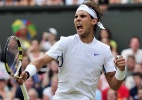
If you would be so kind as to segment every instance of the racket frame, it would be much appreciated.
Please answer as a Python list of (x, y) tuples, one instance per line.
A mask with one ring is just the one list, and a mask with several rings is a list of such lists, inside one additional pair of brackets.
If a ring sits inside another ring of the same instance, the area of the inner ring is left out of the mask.
[[(4, 58), (5, 68), (8, 74), (13, 77), (16, 78), (20, 78), (19, 75), (20, 73), (21, 75), (20, 71), (22, 66), (22, 49), (20, 41), (18, 37), (14, 36), (10, 36), (7, 40), (4, 50)], [(18, 46), (18, 48), (19, 56), (18, 54), (19, 63), (17, 67), (17, 70), (15, 74), (13, 75), (11, 72), (6, 59), (6, 52), (8, 48), (7, 49), (10, 40), (11, 38), (15, 38), (17, 42)], [(24, 100), (29, 100), (29, 96), (28, 95), (27, 90), (24, 83), (21, 85), (20, 86), (20, 87), (22, 91), (24, 98)]]

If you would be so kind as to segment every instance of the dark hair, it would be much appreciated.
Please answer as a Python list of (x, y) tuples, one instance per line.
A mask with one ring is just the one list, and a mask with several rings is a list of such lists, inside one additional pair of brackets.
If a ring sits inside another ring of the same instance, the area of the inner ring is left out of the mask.
[[(91, 8), (96, 12), (98, 19), (98, 21), (100, 21), (103, 14), (102, 10), (101, 10), (97, 4), (92, 0), (86, 0), (82, 3), (84, 4)], [(95, 32), (97, 28), (97, 25), (95, 25), (94, 30)], [(90, 15), (93, 20), (94, 18)]]
[[(51, 80), (51, 79), (54, 74), (51, 68), (49, 70), (48, 76), (50, 80)], [(58, 61), (54, 60), (57, 64), (58, 64)], [(51, 65), (51, 62), (50, 63)]]
[(25, 54), (24, 53), (22, 58), (25, 57), (27, 57), (29, 64), (31, 62), (30, 58), (28, 58), (30, 57)]
[(108, 39), (111, 40), (112, 39), (112, 35), (111, 31), (107, 28), (106, 28), (102, 30), (101, 29), (99, 33), (98, 40), (102, 41), (101, 40), (102, 38), (101, 35), (101, 31), (105, 30), (108, 34)]
[(138, 39), (138, 40), (140, 44), (140, 38), (137, 36), (132, 36), (129, 42), (130, 44), (131, 42), (131, 40), (135, 38)]
[(134, 55), (128, 55), (127, 59), (132, 58), (134, 61), (135, 59)]
[(33, 38), (30, 42), (31, 45), (33, 41), (37, 41), (38, 44), (40, 44), (40, 41), (37, 39)]
[(136, 76), (140, 76), (138, 77), (142, 78), (142, 74), (138, 72), (136, 72), (131, 75)]

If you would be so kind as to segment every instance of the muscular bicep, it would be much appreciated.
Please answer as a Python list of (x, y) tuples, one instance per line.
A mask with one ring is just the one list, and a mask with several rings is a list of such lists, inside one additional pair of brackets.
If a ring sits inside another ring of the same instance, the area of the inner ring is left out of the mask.
[(112, 78), (114, 77), (115, 73), (115, 71), (106, 73), (105, 72), (105, 76), (109, 84), (109, 86), (110, 86)]
[(55, 59), (49, 56), (50, 55), (45, 54), (45, 55), (31, 62), (31, 64), (35, 65), (37, 69), (38, 72), (40, 69), (41, 68), (45, 65)]

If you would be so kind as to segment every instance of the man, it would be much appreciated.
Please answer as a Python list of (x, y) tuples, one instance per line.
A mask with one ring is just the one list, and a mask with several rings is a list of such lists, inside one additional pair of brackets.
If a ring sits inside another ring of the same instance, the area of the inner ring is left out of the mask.
[(134, 100), (138, 100), (138, 91), (142, 86), (141, 81), (142, 83), (142, 74), (138, 72), (134, 73), (133, 72), (134, 83), (135, 81), (135, 86), (131, 89), (130, 90), (130, 95), (133, 99)]
[[(30, 77), (40, 70), (41, 67), (54, 59), (59, 60), (59, 65), (58, 88), (53, 98), (53, 100), (94, 100), (95, 98), (95, 94), (97, 86), (98, 80), (102, 72), (102, 71), (104, 65), (106, 79), (107, 79), (109, 84), (112, 89), (117, 90), (121, 85), (125, 76), (125, 61), (123, 57), (121, 56), (114, 61), (112, 54), (111, 53), (109, 46), (106, 45), (102, 43), (94, 38), (94, 29), (96, 32), (96, 27), (98, 26), (104, 29), (101, 23), (98, 23), (100, 20), (102, 14), (101, 11), (96, 3), (92, 0), (87, 0), (81, 5), (79, 7), (76, 12), (74, 20), (75, 27), (77, 32), (75, 35), (67, 37), (62, 37), (58, 42), (54, 44), (48, 52), (42, 57), (32, 62), (28, 65), (26, 69), (21, 75), (21, 79), (16, 79), (19, 84), (23, 82), (30, 76)], [(114, 64), (114, 62), (117, 67), (117, 72), (114, 65)], [(116, 70), (116, 75), (115, 73)]]
[(58, 83), (58, 77), (56, 73), (53, 77), (52, 75), (51, 83), (52, 83), (50, 87), (44, 88), (43, 93), (43, 100), (53, 100), (53, 94), (54, 96), (57, 89)]
[(139, 37), (135, 36), (134, 36), (130, 39), (130, 43), (128, 44), (130, 44), (130, 48), (126, 49), (124, 49), (121, 53), (121, 54), (127, 61), (128, 56), (130, 55), (134, 55), (136, 62), (137, 63), (141, 64), (142, 62), (142, 55), (141, 57), (142, 53), (142, 49), (140, 49), (140, 41)]
[(125, 73), (126, 78), (131, 75), (133, 74), (136, 63), (135, 58), (133, 55), (129, 55), (126, 61), (126, 65), (127, 69), (126, 75)]
[(138, 100), (142, 100), (142, 86), (138, 91)]

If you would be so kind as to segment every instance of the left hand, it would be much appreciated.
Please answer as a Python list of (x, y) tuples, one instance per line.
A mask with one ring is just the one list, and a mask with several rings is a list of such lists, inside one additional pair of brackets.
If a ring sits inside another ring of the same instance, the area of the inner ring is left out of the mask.
[(15, 77), (16, 82), (20, 85), (21, 85), (26, 81), (28, 76), (26, 72), (25, 71), (21, 73), (20, 78), (17, 78)]
[(125, 58), (124, 60), (123, 56), (118, 55), (115, 59), (114, 62), (117, 68), (118, 66), (119, 70), (124, 71), (125, 71)]

